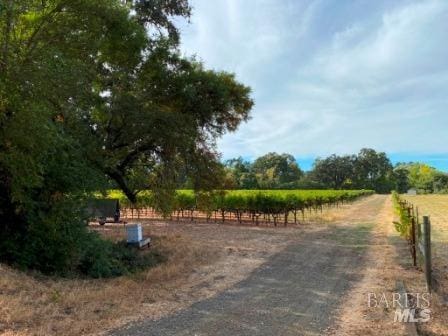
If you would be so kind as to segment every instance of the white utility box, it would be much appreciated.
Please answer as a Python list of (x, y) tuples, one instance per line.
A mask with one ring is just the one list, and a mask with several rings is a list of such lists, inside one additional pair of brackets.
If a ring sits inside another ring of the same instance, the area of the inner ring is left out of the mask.
[(142, 231), (142, 227), (141, 224), (130, 224), (126, 226), (127, 236), (127, 243), (134, 244), (141, 242), (143, 239)]

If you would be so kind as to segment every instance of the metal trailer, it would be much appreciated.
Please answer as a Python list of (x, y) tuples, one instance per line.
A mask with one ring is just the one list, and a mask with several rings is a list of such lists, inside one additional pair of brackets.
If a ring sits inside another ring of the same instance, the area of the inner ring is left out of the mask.
[(106, 223), (120, 223), (120, 204), (118, 199), (94, 199), (88, 202), (87, 211), (89, 218), (94, 219), (92, 220), (97, 220), (100, 225), (104, 225)]

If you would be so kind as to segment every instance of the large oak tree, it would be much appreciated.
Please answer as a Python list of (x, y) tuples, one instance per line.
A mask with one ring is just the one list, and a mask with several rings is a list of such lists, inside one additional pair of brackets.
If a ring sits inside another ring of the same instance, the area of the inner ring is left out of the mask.
[(213, 187), (219, 166), (215, 140), (226, 132), (235, 130), (242, 121), (247, 120), (252, 104), (249, 88), (237, 82), (232, 74), (207, 70), (197, 60), (181, 57), (178, 51), (179, 34), (172, 20), (175, 16), (189, 18), (191, 9), (186, 0), (150, 1), (146, 0), (0, 0), (0, 259), (12, 261), (17, 260), (17, 246), (25, 242), (32, 226), (37, 226), (50, 221), (56, 226), (68, 220), (60, 210), (61, 206), (76, 201), (67, 213), (76, 218), (79, 204), (88, 193), (115, 184), (135, 203), (137, 191), (146, 188), (153, 189), (165, 205), (169, 204), (180, 170), (193, 177), (197, 189)]

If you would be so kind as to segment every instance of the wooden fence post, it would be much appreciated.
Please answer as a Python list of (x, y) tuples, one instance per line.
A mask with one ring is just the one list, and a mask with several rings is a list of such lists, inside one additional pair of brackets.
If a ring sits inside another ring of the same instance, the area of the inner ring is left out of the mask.
[(408, 215), (411, 221), (411, 250), (413, 261), (413, 266), (417, 266), (416, 246), (416, 241), (415, 222), (415, 218), (410, 207), (408, 207)]
[(425, 266), (424, 264), (426, 280), (429, 293), (432, 289), (432, 272), (431, 249), (431, 226), (429, 216), (423, 216), (423, 228), (424, 250), (424, 254)]
[(416, 217), (417, 233), (417, 237), (420, 237), (421, 235), (421, 228), (419, 218), (419, 210), (417, 206), (415, 211), (416, 213)]

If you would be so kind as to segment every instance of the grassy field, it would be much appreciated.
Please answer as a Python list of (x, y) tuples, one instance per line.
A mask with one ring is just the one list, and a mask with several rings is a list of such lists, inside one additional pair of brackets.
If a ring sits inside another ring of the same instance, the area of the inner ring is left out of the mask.
[(432, 242), (433, 246), (432, 250), (433, 256), (433, 263), (436, 270), (440, 272), (443, 279), (447, 280), (448, 274), (448, 195), (423, 195), (411, 196), (405, 195), (402, 197), (419, 208), (419, 216), (426, 215), (430, 216), (432, 228)]

